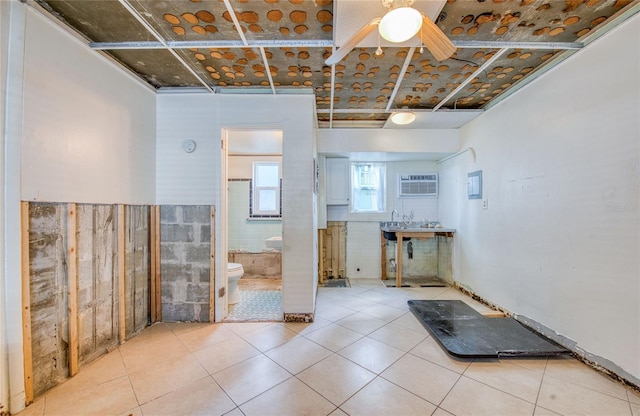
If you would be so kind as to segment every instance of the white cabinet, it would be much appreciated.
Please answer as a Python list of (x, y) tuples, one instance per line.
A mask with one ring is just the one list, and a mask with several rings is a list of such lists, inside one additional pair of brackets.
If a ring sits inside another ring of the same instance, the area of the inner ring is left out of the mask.
[(326, 158), (326, 205), (349, 205), (350, 189), (349, 159), (347, 158)]

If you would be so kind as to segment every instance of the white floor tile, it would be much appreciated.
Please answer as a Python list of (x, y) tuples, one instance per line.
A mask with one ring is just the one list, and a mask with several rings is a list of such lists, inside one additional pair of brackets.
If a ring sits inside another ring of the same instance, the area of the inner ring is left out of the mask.
[(89, 365), (82, 366), (78, 374), (40, 397), (19, 415), (46, 416), (58, 414), (144, 416), (159, 414), (222, 414), (237, 416), (248, 414), (397, 415), (514, 415), (545, 416), (561, 414), (640, 416), (640, 394), (570, 357), (532, 359), (486, 360), (457, 359), (447, 354), (412, 313), (405, 310), (407, 299), (461, 299), (479, 310), (487, 307), (452, 288), (387, 288), (377, 279), (356, 279), (350, 288), (319, 288), (317, 312), (313, 324), (264, 322), (208, 324), (182, 323), (158, 323)]
[(440, 405), (440, 407), (456, 415), (466, 415), (491, 416), (500, 415), (519, 416), (517, 415), (527, 416), (532, 415), (534, 410), (535, 405), (471, 379), (462, 376), (448, 394)]
[(336, 354), (334, 354), (300, 373), (296, 377), (336, 405), (340, 405), (359, 390), (365, 385), (375, 378), (375, 374), (356, 364)]
[(264, 355), (259, 355), (236, 365), (219, 372), (212, 376), (215, 380), (238, 406), (255, 397), (278, 384), (291, 377), (291, 374)]
[(351, 398), (344, 404), (340, 408), (348, 414), (353, 416), (357, 415), (374, 416), (378, 415), (382, 416), (395, 415), (409, 416), (416, 415), (416, 416), (431, 415), (436, 409), (435, 405), (381, 378), (376, 378)]
[(304, 415), (326, 415), (335, 410), (336, 406), (321, 396), (296, 378), (291, 378), (265, 392), (239, 407), (243, 413), (248, 416), (256, 415), (259, 416)]

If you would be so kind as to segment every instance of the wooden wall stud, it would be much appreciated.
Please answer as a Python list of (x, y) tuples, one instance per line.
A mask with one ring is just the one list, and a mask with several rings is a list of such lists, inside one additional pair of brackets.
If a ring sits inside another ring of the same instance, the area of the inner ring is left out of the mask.
[(68, 316), (69, 338), (69, 375), (73, 376), (77, 373), (79, 364), (78, 317), (78, 279), (77, 256), (77, 208), (75, 203), (69, 203), (67, 213), (67, 243), (68, 265)]
[(29, 202), (23, 201), (21, 204), (21, 265), (22, 287), (22, 308), (23, 342), (24, 375), (25, 389), (25, 404), (28, 405), (33, 402), (34, 397), (33, 382), (32, 340), (31, 329), (31, 309), (30, 290), (29, 227)]
[(120, 344), (125, 343), (126, 333), (125, 298), (125, 271), (126, 273), (125, 262), (126, 253), (125, 248), (125, 206), (122, 204), (118, 204), (118, 242), (117, 246), (118, 268), (118, 307), (119, 311), (118, 316), (119, 323), (118, 328), (119, 340)]

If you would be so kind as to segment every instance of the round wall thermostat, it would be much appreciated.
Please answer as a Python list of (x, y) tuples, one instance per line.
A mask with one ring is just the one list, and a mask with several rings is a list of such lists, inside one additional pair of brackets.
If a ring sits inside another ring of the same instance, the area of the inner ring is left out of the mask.
[(183, 150), (187, 153), (191, 153), (195, 150), (196, 146), (196, 142), (193, 140), (189, 140), (191, 139), (183, 141), (182, 146)]

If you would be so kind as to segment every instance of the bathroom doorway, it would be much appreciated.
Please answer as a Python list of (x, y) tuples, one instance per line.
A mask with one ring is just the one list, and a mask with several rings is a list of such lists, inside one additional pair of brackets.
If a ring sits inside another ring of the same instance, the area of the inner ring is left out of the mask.
[(228, 314), (224, 321), (231, 322), (282, 321), (282, 140), (283, 134), (282, 130), (261, 129), (231, 129), (227, 131), (226, 168), (226, 236), (227, 286)]

